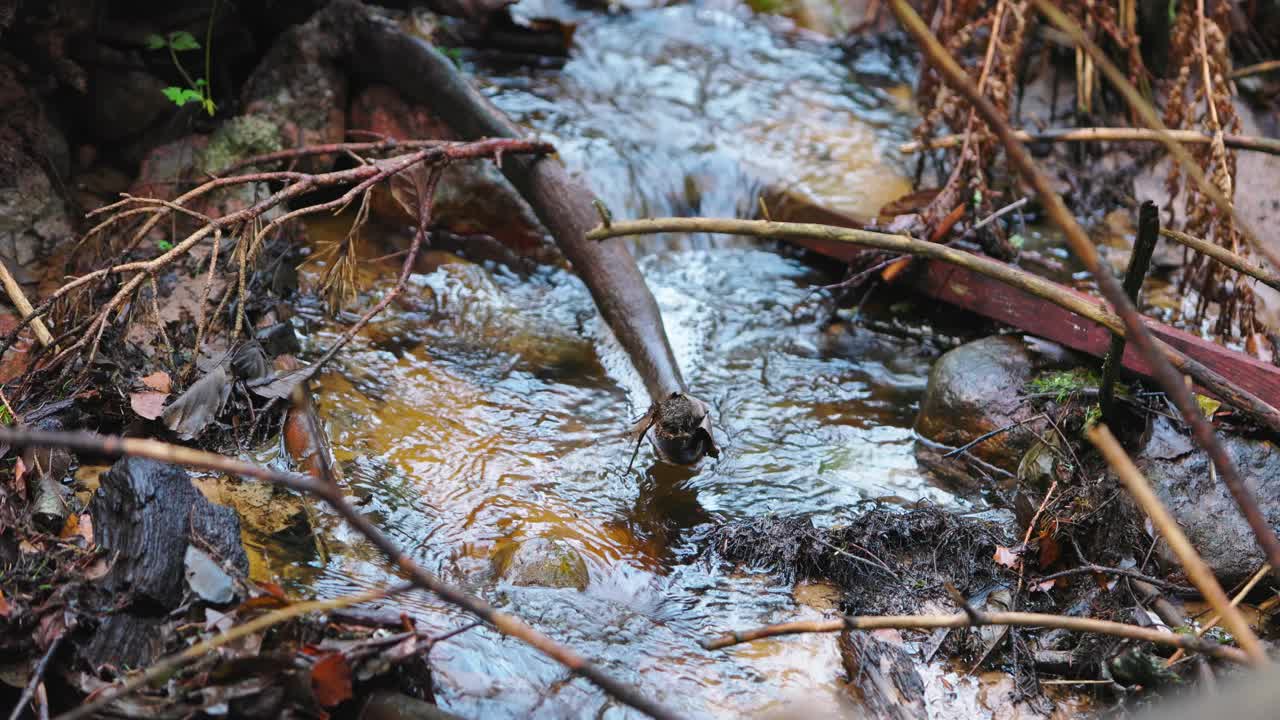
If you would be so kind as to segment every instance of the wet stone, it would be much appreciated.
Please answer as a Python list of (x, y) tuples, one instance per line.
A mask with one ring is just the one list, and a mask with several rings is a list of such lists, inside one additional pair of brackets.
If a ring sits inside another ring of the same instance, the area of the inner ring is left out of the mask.
[[(1254, 573), (1263, 561), (1262, 552), (1230, 493), (1211, 468), (1208, 457), (1185, 432), (1167, 418), (1156, 416), (1142, 446), (1135, 455), (1135, 461), (1194, 546), (1224, 585), (1231, 586), (1244, 581)], [(1280, 525), (1280, 456), (1271, 442), (1219, 432), (1219, 436), (1247, 485), (1252, 491), (1267, 522), (1273, 526)], [(1166, 550), (1162, 553), (1175, 567), (1176, 563)], [(1165, 550), (1163, 541), (1157, 548)]]
[[(927, 440), (949, 447), (961, 447), (986, 433), (1028, 420), (1038, 414), (1038, 410), (1025, 400), (1022, 390), (1033, 377), (1036, 367), (1036, 357), (1020, 338), (1012, 336), (992, 336), (968, 343), (945, 353), (935, 364), (930, 373), (927, 390), (916, 423), (916, 431)], [(1008, 472), (1015, 472), (1024, 455), (1036, 440), (1034, 423), (998, 434), (974, 446), (968, 453)]]
[(493, 555), (492, 564), (495, 574), (514, 585), (555, 588), (575, 588), (581, 591), (585, 589), (589, 581), (588, 569), (581, 554), (562, 540), (538, 537), (500, 547)]

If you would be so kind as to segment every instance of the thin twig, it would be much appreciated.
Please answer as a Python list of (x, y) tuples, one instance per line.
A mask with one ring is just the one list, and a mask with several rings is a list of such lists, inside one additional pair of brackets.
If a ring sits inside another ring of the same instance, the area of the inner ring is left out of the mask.
[(1179, 585), (1146, 575), (1136, 570), (1087, 564), (1037, 578), (1036, 582), (1041, 583), (1060, 578), (1081, 574), (1094, 573), (1115, 575), (1143, 581), (1170, 591), (1186, 594), (1196, 592), (1195, 588)]
[[(613, 221), (609, 228), (598, 226), (587, 233), (586, 238), (598, 241), (613, 237), (667, 233), (720, 233), (792, 240), (810, 238), (845, 243), (930, 258), (963, 267), (1039, 297), (1128, 337), (1130, 323), (1136, 323), (1147, 335), (1150, 345), (1145, 352), (1156, 351), (1179, 370), (1188, 374), (1203, 387), (1273, 430), (1280, 432), (1280, 411), (1164, 342), (1151, 336), (1140, 316), (1120, 291), (1129, 315), (1118, 316), (1096, 301), (1029, 272), (987, 257), (906, 236), (808, 223), (791, 223), (721, 218), (655, 218), (635, 221)], [(1119, 284), (1109, 275), (1099, 277), (1099, 287), (1106, 286), (1108, 278), (1118, 291)], [(1179, 375), (1177, 386), (1190, 397)]]
[(1161, 227), (1160, 235), (1203, 254), (1237, 271), (1254, 278), (1273, 289), (1280, 290), (1280, 275), (1255, 263), (1224, 247), (1176, 230)]
[(1270, 60), (1234, 69), (1229, 76), (1232, 80), (1252, 75), (1271, 72), (1280, 70), (1280, 60)]
[(51, 642), (49, 647), (33, 669), (29, 680), (22, 693), (9, 716), (9, 720), (18, 720), (24, 710), (36, 692), (37, 688), (40, 684), (49, 663), (59, 647), (64, 635), (58, 635)]
[(112, 457), (127, 456), (146, 457), (165, 462), (266, 481), (320, 498), (384, 555), (392, 565), (407, 575), (414, 584), (435, 594), (448, 603), (458, 606), (485, 621), (500, 633), (520, 639), (577, 674), (588, 679), (615, 699), (655, 718), (676, 718), (675, 714), (661, 705), (640, 695), (635, 689), (616, 680), (593, 663), (535, 630), (518, 618), (496, 610), (484, 600), (438, 578), (409, 557), (365, 516), (345, 499), (340, 488), (328, 485), (308, 475), (271, 469), (229, 457), (154, 440), (101, 435), (83, 432), (41, 432), (0, 427), (0, 442), (17, 447), (62, 447), (78, 452)]
[[(980, 625), (1052, 628), (1109, 635), (1188, 649), (1222, 659), (1243, 663), (1248, 663), (1248, 656), (1239, 649), (1204, 639), (1128, 624), (1089, 618), (1025, 612), (979, 612)], [(818, 632), (837, 632), (849, 630), (961, 628), (974, 626), (967, 614), (962, 612), (953, 614), (886, 616), (850, 616), (827, 620), (789, 622), (742, 631), (733, 631), (701, 643), (706, 649), (720, 649), (743, 643), (776, 636)]]
[[(1233, 461), (1195, 400), (1180, 371), (1199, 377), (1193, 369), (1203, 373), (1205, 368), (1194, 368), (1186, 358), (1155, 338), (1114, 276), (1103, 267), (1096, 247), (1068, 210), (1048, 179), (1010, 129), (1007, 120), (974, 86), (973, 82), (933, 34), (906, 0), (891, 0), (894, 12), (908, 32), (914, 36), (928, 59), (957, 91), (970, 102), (1001, 140), (1008, 158), (1022, 177), (1034, 187), (1050, 220), (1061, 229), (1070, 248), (1093, 277), (1102, 293), (1122, 319), (1126, 336), (1150, 363), (1152, 376), (1174, 404), (1201, 447), (1205, 449), (1272, 566), (1280, 568), (1280, 539), (1262, 513), (1253, 492), (1246, 486)], [(1114, 84), (1127, 83), (1124, 77), (1069, 18), (1046, 0), (1032, 0), (1040, 10), (1089, 50)], [(1186, 172), (1203, 180), (1203, 174), (1178, 143), (1170, 141), (1169, 145), (1182, 164), (1191, 166)], [(1234, 209), (1205, 181), (1206, 194), (1212, 193), (1223, 212), (1230, 213)], [(1135, 108), (1142, 115), (1155, 115), (1146, 104)], [(1247, 236), (1247, 229), (1237, 219), (1237, 224)], [(1134, 89), (1134, 101), (1143, 102)], [(1159, 117), (1152, 117), (1153, 123), (1160, 123)]]
[[(1261, 580), (1271, 573), (1272, 568), (1265, 563), (1239, 591), (1231, 600), (1231, 606), (1237, 606), (1252, 591)], [(1218, 625), (1222, 620), (1221, 615), (1216, 615), (1204, 625), (1196, 629), (1195, 634), (1201, 636)], [(1180, 649), (1167, 661), (1166, 665), (1170, 666), (1181, 658), (1184, 653)]]
[[(1108, 127), (1090, 127), (1086, 128), (1066, 128), (1031, 131), (1021, 130), (1015, 131), (1015, 137), (1022, 143), (1070, 142), (1162, 142), (1162, 136), (1158, 131), (1144, 128)], [(1280, 155), (1280, 139), (1236, 134), (1223, 134), (1223, 140), (1226, 147)], [(937, 149), (948, 149), (961, 145), (964, 139), (963, 134), (953, 134), (922, 141), (914, 141), (901, 144), (898, 148), (899, 153), (908, 154)], [(1181, 144), (1208, 144), (1213, 142), (1213, 135), (1196, 130), (1168, 130), (1168, 137)]]
[(1089, 430), (1088, 437), (1101, 453), (1137, 502), (1143, 509), (1182, 565), (1188, 577), (1219, 615), (1224, 618), (1224, 623), (1234, 636), (1241, 649), (1249, 656), (1251, 663), (1261, 666), (1268, 663), (1266, 652), (1239, 610), (1232, 604), (1208, 566), (1196, 551), (1171, 515), (1153, 491), (1145, 478), (1122, 448), (1105, 424), (1098, 424)]
[[(14, 306), (22, 316), (32, 315), (34, 311), (32, 306), (21, 287), (2, 260), (0, 260), (0, 281)], [(53, 345), (53, 337), (43, 322), (37, 318), (31, 324), (40, 343), (45, 346)]]

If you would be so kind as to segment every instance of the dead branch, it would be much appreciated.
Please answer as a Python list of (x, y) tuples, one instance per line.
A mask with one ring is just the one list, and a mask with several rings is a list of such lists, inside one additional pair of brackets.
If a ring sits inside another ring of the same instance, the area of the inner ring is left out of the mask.
[[(469, 143), (433, 144), (409, 153), (340, 171), (318, 174), (291, 172), (254, 173), (213, 179), (171, 201), (158, 202), (151, 199), (128, 196), (103, 210), (130, 212), (139, 206), (154, 207), (154, 211), (134, 235), (135, 244), (161, 221), (175, 213), (190, 214), (188, 203), (220, 188), (247, 183), (284, 182), (284, 187), (249, 207), (217, 218), (200, 217), (202, 225), (167, 251), (150, 260), (124, 263), (89, 273), (59, 288), (38, 309), (26, 314), (22, 323), (31, 322), (49, 309), (53, 301), (82, 285), (113, 274), (134, 273), (98, 311), (79, 339), (54, 357), (50, 366), (65, 361), (75, 352), (88, 348), (87, 364), (92, 362), (111, 314), (119, 310), (145, 281), (188, 253), (204, 239), (234, 227), (253, 223), (269, 210), (320, 188), (348, 185), (354, 186), (336, 200), (295, 209), (273, 220), (253, 234), (251, 244), (254, 248), (271, 232), (287, 221), (310, 214), (341, 209), (378, 183), (419, 165), (434, 165), (458, 160), (491, 157), (501, 154), (546, 154), (555, 150), (547, 143), (514, 139), (489, 139)], [(16, 328), (0, 348), (7, 349), (16, 335)]]
[[(713, 218), (656, 218), (636, 221), (613, 221), (609, 227), (597, 226), (586, 235), (591, 240), (601, 240), (613, 237), (674, 232), (720, 233), (784, 239), (816, 238), (931, 258), (959, 266), (990, 277), (1049, 301), (1126, 337), (1130, 336), (1129, 321), (1086, 296), (1067, 291), (1049, 280), (987, 257), (906, 236), (807, 223), (791, 223)], [(1164, 342), (1151, 337), (1152, 348), (1207, 389), (1272, 429), (1280, 431), (1280, 411)], [(1141, 318), (1129, 303), (1133, 322), (1141, 324)], [(1177, 387), (1187, 392), (1180, 379)]]
[(1229, 76), (1232, 80), (1257, 74), (1267, 73), (1280, 70), (1280, 60), (1270, 60), (1239, 68), (1234, 69)]
[(1250, 662), (1248, 656), (1239, 649), (1203, 639), (1157, 629), (1097, 619), (1026, 612), (982, 612), (975, 610), (976, 623), (965, 612), (946, 614), (890, 616), (847, 616), (828, 620), (800, 621), (777, 624), (741, 631), (734, 631), (702, 642), (706, 649), (720, 649), (765, 638), (794, 634), (851, 630), (962, 628), (986, 625), (1049, 628), (1095, 633), (1177, 647), (1240, 663)]
[(1255, 665), (1262, 665), (1269, 662), (1265, 651), (1242, 614), (1231, 602), (1208, 566), (1191, 544), (1175, 520), (1156, 495), (1146, 480), (1105, 424), (1098, 424), (1089, 430), (1088, 438), (1099, 450), (1133, 497), (1143, 509), (1175, 554), (1192, 582), (1224, 621), (1241, 648)]
[[(1069, 128), (1034, 131), (1015, 130), (1015, 138), (1024, 143), (1067, 142), (1164, 142), (1158, 131), (1145, 128), (1103, 127)], [(1223, 134), (1223, 142), (1228, 147), (1271, 154), (1280, 154), (1280, 139), (1232, 134)], [(914, 141), (901, 144), (898, 148), (900, 153), (909, 154), (938, 149), (948, 149), (960, 146), (965, 138), (963, 134), (951, 134), (923, 141)], [(1213, 142), (1213, 135), (1193, 130), (1170, 130), (1166, 133), (1170, 139), (1183, 144), (1208, 144)]]
[[(1006, 120), (977, 90), (968, 76), (943, 47), (906, 0), (892, 0), (892, 7), (900, 22), (917, 41), (928, 59), (984, 118), (1000, 138), (1008, 157), (1023, 178), (1035, 188), (1049, 217), (1063, 232), (1069, 246), (1095, 280), (1103, 294), (1124, 321), (1126, 336), (1151, 364), (1153, 377), (1173, 402), (1201, 446), (1206, 450), (1273, 567), (1280, 567), (1280, 539), (1262, 514), (1254, 495), (1245, 485), (1233, 461), (1187, 387), (1179, 370), (1189, 371), (1186, 365), (1176, 368), (1177, 356), (1153, 336), (1111, 272), (1102, 266), (1096, 249), (1025, 148), (1015, 137)], [(1096, 48), (1070, 20), (1045, 0), (1033, 0), (1039, 9), (1071, 34), (1079, 44), (1089, 44), (1091, 56)], [(1099, 50), (1095, 59), (1113, 81), (1128, 82)], [(1185, 156), (1185, 148), (1170, 140), (1169, 146)], [(1226, 213), (1233, 210), (1228, 203), (1220, 206)], [(1217, 197), (1226, 200), (1211, 187)]]
[[(0, 281), (14, 306), (23, 316), (33, 314), (33, 308), (19, 284), (10, 272), (4, 262), (0, 260)], [(33, 320), (33, 326), (37, 338), (42, 345), (49, 346), (53, 344), (53, 337), (43, 322), (39, 320)]]
[(62, 447), (73, 451), (114, 457), (127, 456), (146, 457), (165, 462), (269, 482), (320, 498), (382, 553), (395, 568), (404, 573), (415, 586), (429, 591), (485, 621), (502, 634), (522, 640), (575, 673), (589, 680), (615, 699), (655, 718), (674, 718), (679, 717), (663, 706), (642, 696), (633, 688), (618, 681), (581, 655), (540, 633), (518, 618), (496, 610), (484, 600), (438, 578), (408, 556), (364, 515), (348, 502), (340, 489), (304, 474), (275, 470), (221, 455), (153, 440), (100, 435), (86, 432), (41, 432), (0, 427), (0, 441), (16, 447)]

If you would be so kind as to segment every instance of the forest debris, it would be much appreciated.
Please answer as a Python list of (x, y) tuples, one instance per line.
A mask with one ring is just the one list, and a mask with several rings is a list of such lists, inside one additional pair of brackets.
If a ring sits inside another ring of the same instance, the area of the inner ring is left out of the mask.
[(839, 637), (840, 654), (847, 678), (846, 692), (863, 707), (868, 717), (896, 720), (923, 720), (929, 716), (926, 709), (924, 683), (916, 672), (914, 659), (900, 646), (878, 639), (870, 634), (845, 631)]
[(185, 578), (190, 589), (204, 601), (219, 605), (227, 604), (235, 598), (235, 580), (208, 554), (192, 545), (188, 545), (184, 558)]
[(230, 395), (232, 387), (232, 378), (224, 365), (220, 364), (199, 379), (163, 410), (163, 417), (167, 426), (182, 438), (189, 440), (200, 434), (207, 425), (214, 420), (221, 411)]

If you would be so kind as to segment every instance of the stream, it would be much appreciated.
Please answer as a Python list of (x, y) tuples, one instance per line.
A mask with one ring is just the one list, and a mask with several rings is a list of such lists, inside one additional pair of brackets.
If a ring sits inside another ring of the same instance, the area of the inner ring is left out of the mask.
[[(722, 457), (690, 469), (656, 464), (647, 444), (628, 472), (633, 443), (626, 431), (649, 405), (643, 387), (576, 276), (546, 269), (529, 278), (435, 254), (436, 270), (412, 276), (413, 298), (393, 304), (312, 387), (350, 490), (367, 514), (417, 561), (599, 662), (622, 681), (689, 717), (758, 716), (771, 710), (825, 717), (857, 713), (841, 695), (835, 636), (807, 635), (745, 645), (730, 652), (704, 652), (696, 642), (713, 632), (823, 614), (836, 593), (819, 585), (794, 589), (769, 576), (722, 567), (704, 559), (702, 538), (716, 523), (771, 514), (815, 513), (817, 523), (837, 523), (868, 500), (966, 505), (930, 483), (914, 460), (912, 424), (935, 353), (912, 340), (828, 320), (828, 297), (814, 289), (840, 279), (779, 253), (768, 243), (731, 238), (670, 236), (629, 241), (663, 312), (666, 328), (691, 389), (712, 405)], [(909, 91), (888, 58), (869, 53), (851, 62), (832, 46), (771, 31), (745, 9), (721, 2), (579, 17), (573, 56), (563, 69), (502, 73), (472, 66), (496, 104), (555, 144), (572, 170), (583, 174), (617, 218), (662, 215), (753, 216), (762, 189), (779, 184), (843, 210), (869, 215), (910, 186), (891, 148), (910, 134)], [(630, 717), (636, 715), (528, 646), (476, 628), (437, 646), (430, 655), (441, 706), (467, 717)], [(377, 553), (335, 522), (324, 555), (308, 544), (249, 537), (257, 572), (301, 593), (330, 598), (392, 581)], [(584, 561), (586, 589), (527, 587), (506, 580), (494, 559), (535, 538), (551, 539)], [(441, 632), (466, 623), (454, 609), (416, 593), (395, 602)], [(398, 259), (366, 262), (365, 301), (388, 288)], [(307, 327), (308, 352), (327, 347), (344, 329), (338, 323)], [(863, 311), (892, 317), (902, 309), (873, 301)], [(344, 229), (322, 223), (311, 226), (312, 236)]]

